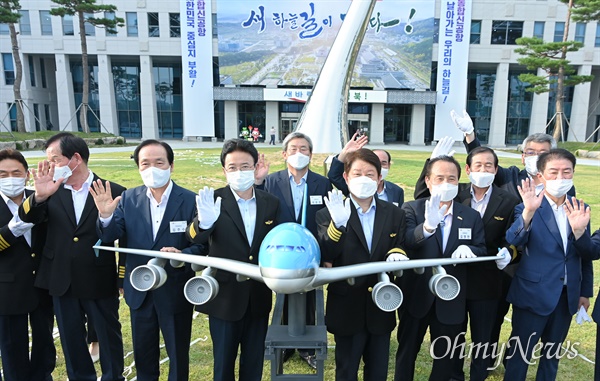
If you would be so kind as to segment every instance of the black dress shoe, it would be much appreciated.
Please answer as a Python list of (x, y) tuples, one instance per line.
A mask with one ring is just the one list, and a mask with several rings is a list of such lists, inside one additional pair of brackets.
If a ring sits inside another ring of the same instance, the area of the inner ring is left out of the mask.
[(287, 348), (283, 350), (283, 354), (282, 358), (283, 362), (285, 362), (289, 360), (294, 354), (295, 353), (295, 349), (291, 348)]
[(300, 353), (301, 358), (312, 368), (316, 370), (317, 368), (317, 362), (316, 357), (315, 355), (311, 355)]

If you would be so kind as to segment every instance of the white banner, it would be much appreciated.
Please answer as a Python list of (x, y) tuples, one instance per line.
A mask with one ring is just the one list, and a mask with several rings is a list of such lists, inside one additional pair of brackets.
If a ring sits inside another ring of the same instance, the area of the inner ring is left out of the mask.
[(438, 61), (437, 74), (437, 94), (435, 118), (434, 141), (446, 136), (451, 136), (462, 141), (463, 137), (461, 132), (455, 127), (450, 116), (450, 111), (454, 109), (462, 116), (462, 111), (466, 108), (468, 63), (470, 40), (471, 16), (472, 0), (447, 0), (441, 2), (441, 8), (439, 26)]
[(184, 137), (196, 136), (215, 137), (214, 117), (212, 51), (212, 19), (211, 0), (182, 1), (180, 8), (181, 42), (182, 72), (182, 91), (183, 113)]
[[(272, 89), (268, 88), (264, 90), (263, 96), (265, 101), (285, 101), (306, 102), (311, 93), (312, 89), (296, 89), (282, 88)], [(351, 103), (387, 103), (387, 91), (382, 90), (378, 91), (372, 90), (355, 90), (351, 89), (349, 92), (349, 97), (348, 101)]]

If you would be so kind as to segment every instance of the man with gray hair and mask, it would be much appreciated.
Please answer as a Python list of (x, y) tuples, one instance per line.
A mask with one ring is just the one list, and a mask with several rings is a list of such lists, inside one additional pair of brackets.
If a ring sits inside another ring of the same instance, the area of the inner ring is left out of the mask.
[[(309, 169), (310, 162), (312, 157), (313, 145), (310, 137), (300, 132), (293, 132), (286, 136), (283, 142), (283, 150), (282, 155), (288, 168), (268, 175), (268, 166), (262, 167), (266, 169), (257, 173), (255, 183), (259, 189), (263, 189), (280, 200), (280, 205), (278, 219), (278, 223), (291, 222), (302, 223), (302, 205), (305, 188), (308, 193), (306, 198), (307, 202), (305, 227), (310, 230), (313, 236), (317, 237), (316, 213), (325, 206), (322, 199), (333, 189), (330, 181), (325, 177), (314, 172)], [(307, 324), (315, 324), (315, 291), (307, 293)], [(311, 368), (316, 368), (316, 359), (314, 355), (314, 349), (298, 349), (300, 356)], [(287, 349), (284, 353), (284, 361), (290, 358), (294, 353), (294, 349)], [(284, 323), (287, 323), (287, 308), (284, 308)]]

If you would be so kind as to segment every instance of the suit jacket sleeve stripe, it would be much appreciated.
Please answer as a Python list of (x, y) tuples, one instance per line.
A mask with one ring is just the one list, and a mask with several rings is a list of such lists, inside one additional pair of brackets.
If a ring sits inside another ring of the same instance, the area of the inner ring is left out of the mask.
[(328, 228), (327, 232), (330, 239), (335, 242), (339, 242), (340, 239), (342, 235), (342, 232), (339, 230), (335, 228), (333, 221), (332, 220)]

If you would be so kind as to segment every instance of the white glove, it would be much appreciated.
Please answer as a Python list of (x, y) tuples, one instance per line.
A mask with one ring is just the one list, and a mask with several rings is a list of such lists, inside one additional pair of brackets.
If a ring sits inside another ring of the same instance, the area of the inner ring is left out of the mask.
[(343, 197), (343, 193), (338, 190), (333, 190), (327, 193), (329, 197), (324, 197), (324, 201), (327, 208), (334, 224), (337, 228), (341, 227), (345, 227), (349, 219), (351, 214), (350, 203), (350, 198), (346, 198), (344, 203)]
[(581, 306), (578, 311), (576, 315), (576, 320), (577, 324), (581, 325), (584, 322), (592, 322), (592, 320), (588, 314), (583, 306)]
[(217, 220), (220, 214), (221, 206), (221, 196), (214, 200), (214, 189), (205, 186), (204, 189), (199, 190), (199, 195), (196, 197), (199, 227), (205, 230), (211, 228)]
[(443, 156), (453, 156), (455, 152), (452, 148), (455, 141), (452, 137), (447, 136), (440, 139), (436, 145), (430, 157), (432, 159)]
[(444, 218), (444, 216), (448, 207), (447, 205), (443, 205), (440, 209), (439, 205), (441, 199), (441, 195), (434, 195), (429, 198), (425, 203), (425, 220), (423, 224), (424, 228), (428, 230), (435, 230), (440, 223)]
[(463, 117), (459, 116), (454, 110), (451, 110), (450, 115), (456, 127), (460, 130), (465, 134), (471, 134), (474, 130), (473, 123), (469, 115), (466, 110), (463, 110)]
[(8, 227), (11, 232), (15, 237), (19, 237), (21, 236), (31, 229), (34, 225), (34, 224), (21, 221), (18, 217), (19, 216), (13, 216), (13, 218), (9, 221), (8, 226)]
[(459, 245), (456, 250), (452, 253), (451, 258), (456, 259), (476, 258), (476, 256), (468, 246), (464, 245)]
[(398, 253), (392, 253), (386, 258), (386, 262), (392, 262), (409, 260), (409, 258), (405, 255)]
[(511, 255), (507, 248), (505, 247), (499, 251), (497, 255), (498, 259), (496, 260), (495, 260), (497, 267), (499, 270), (503, 270), (511, 261)]

